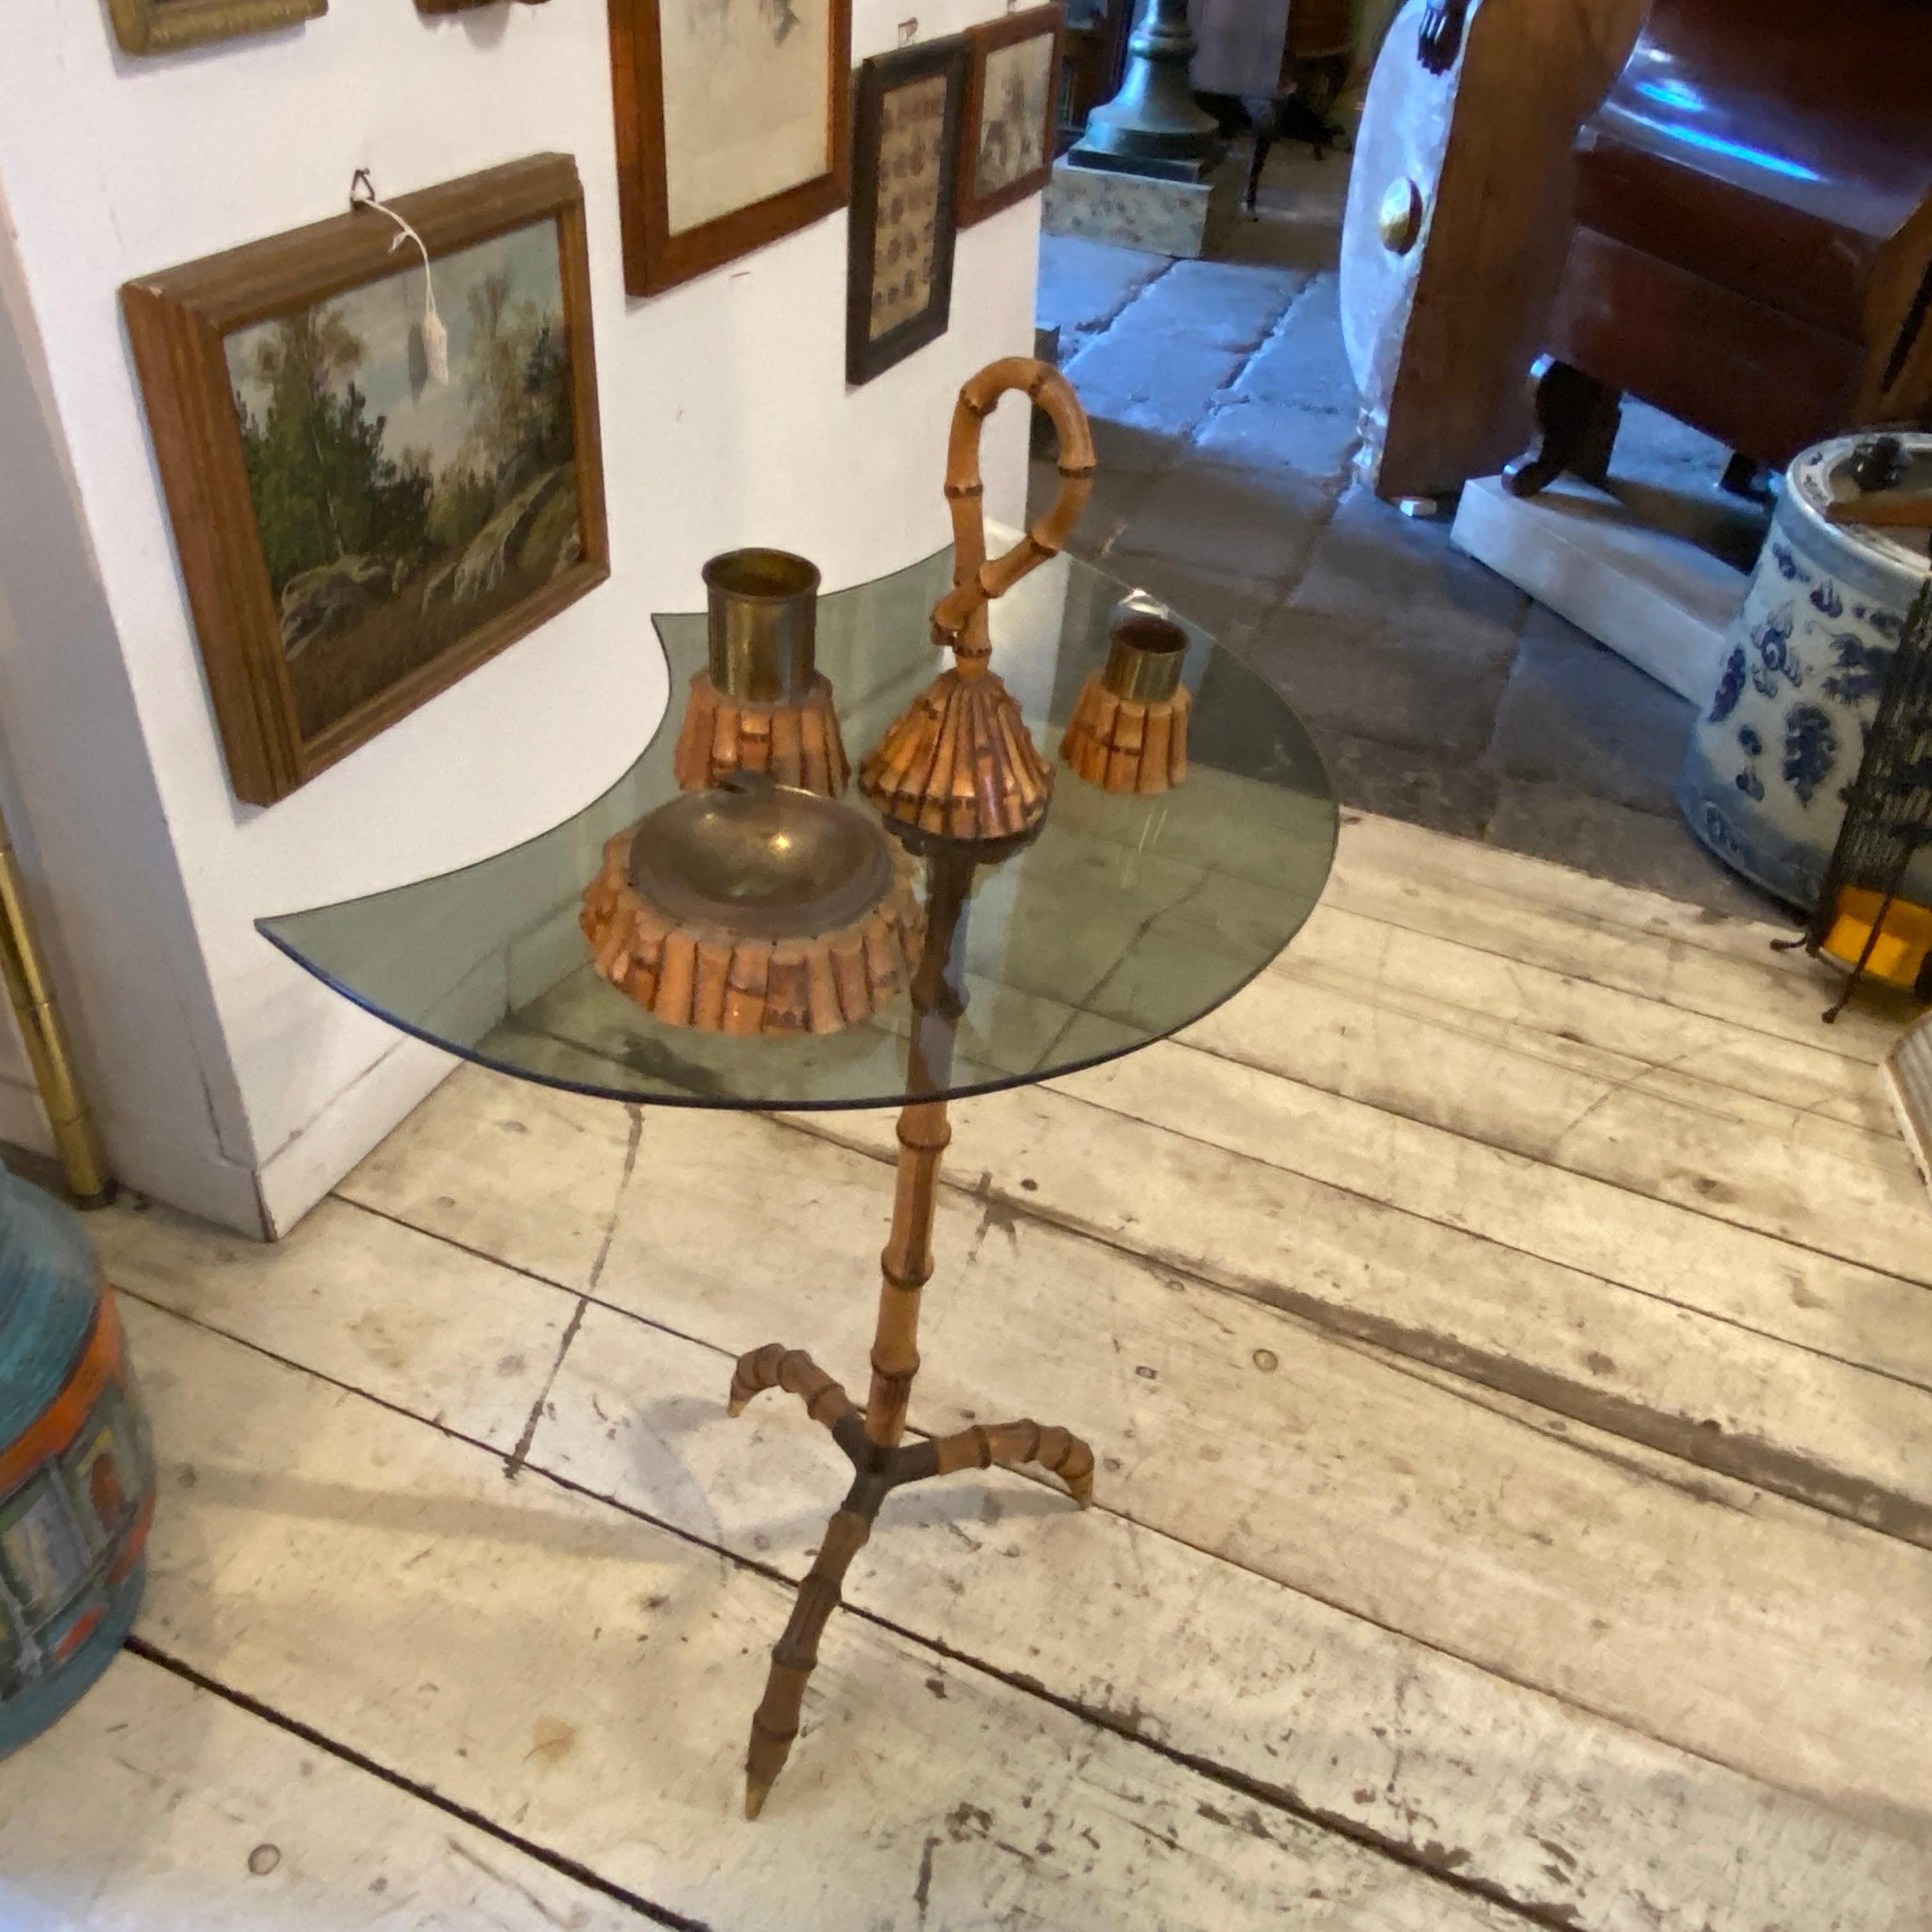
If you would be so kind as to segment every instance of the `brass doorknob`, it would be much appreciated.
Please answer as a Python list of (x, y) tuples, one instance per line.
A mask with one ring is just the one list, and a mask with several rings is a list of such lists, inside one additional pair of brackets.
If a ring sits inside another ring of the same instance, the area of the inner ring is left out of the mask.
[(1402, 176), (1391, 184), (1383, 196), (1378, 213), (1376, 229), (1384, 245), (1391, 253), (1399, 256), (1408, 253), (1418, 242), (1423, 224), (1424, 206), (1421, 193), (1414, 180)]

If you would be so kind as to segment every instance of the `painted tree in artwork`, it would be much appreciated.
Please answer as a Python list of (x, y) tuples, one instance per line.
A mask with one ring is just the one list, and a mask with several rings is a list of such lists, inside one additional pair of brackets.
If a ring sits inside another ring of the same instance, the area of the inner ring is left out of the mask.
[(392, 460), (382, 451), (385, 418), (368, 416), (365, 397), (352, 378), (363, 362), (364, 346), (336, 309), (321, 306), (277, 320), (255, 349), (251, 372), (267, 392), (262, 412), (245, 411), (242, 424), (244, 453), (272, 586), (278, 597), (292, 577), (348, 556), (376, 554), (397, 559), (421, 544), (426, 526), (430, 485), (426, 466), (418, 461)]
[(478, 470), (493, 481), (496, 502), (508, 502), (534, 477), (570, 459), (573, 444), (567, 356), (560, 327), (529, 300), (512, 304), (511, 278), (502, 272), (488, 277), (469, 295), (470, 348), (464, 387), (472, 409), (472, 445)]

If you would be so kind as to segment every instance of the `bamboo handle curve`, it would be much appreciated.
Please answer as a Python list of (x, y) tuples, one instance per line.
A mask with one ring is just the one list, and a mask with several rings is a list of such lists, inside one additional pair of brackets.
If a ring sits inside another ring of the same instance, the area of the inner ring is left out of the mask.
[[(955, 536), (954, 586), (931, 614), (934, 642), (952, 648), (966, 670), (982, 667), (991, 650), (985, 607), (1033, 568), (1060, 552), (1085, 506), (1091, 490), (1096, 458), (1088, 418), (1072, 386), (1052, 366), (1029, 357), (1009, 357), (990, 363), (962, 386), (949, 436), (946, 490)], [(1004, 393), (1020, 390), (1052, 420), (1059, 436), (1060, 489), (1054, 503), (1012, 549), (990, 562), (986, 556), (979, 450), (983, 423)]]

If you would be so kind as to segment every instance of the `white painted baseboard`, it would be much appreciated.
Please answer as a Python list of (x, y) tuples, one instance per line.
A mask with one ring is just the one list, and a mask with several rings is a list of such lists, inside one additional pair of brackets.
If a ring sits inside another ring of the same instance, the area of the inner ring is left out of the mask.
[[(190, 1144), (178, 1132), (136, 1119), (105, 1114), (99, 1123), (114, 1175), (124, 1186), (183, 1211), (256, 1239), (278, 1239), (283, 1236), (458, 1064), (454, 1057), (405, 1036), (330, 1102), (255, 1171)], [(0, 1076), (0, 1140), (50, 1156), (55, 1149), (37, 1094), (31, 1083)]]
[[(260, 1239), (265, 1231), (254, 1176), (247, 1167), (212, 1151), (212, 1142), (198, 1144), (176, 1126), (108, 1112), (97, 1115), (111, 1172), (124, 1186), (202, 1219)], [(0, 1078), (0, 1140), (52, 1157), (56, 1150), (36, 1090), (28, 1082)]]
[(1716, 688), (1726, 628), (1743, 597), (1748, 578), (1694, 544), (1645, 524), (1614, 497), (1577, 479), (1564, 476), (1528, 500), (1511, 496), (1495, 477), (1466, 484), (1451, 533), (1455, 544), (1672, 689), (1702, 706)]
[(404, 1036), (266, 1160), (256, 1178), (262, 1232), (272, 1240), (284, 1235), (458, 1065), (457, 1058), (412, 1037)]

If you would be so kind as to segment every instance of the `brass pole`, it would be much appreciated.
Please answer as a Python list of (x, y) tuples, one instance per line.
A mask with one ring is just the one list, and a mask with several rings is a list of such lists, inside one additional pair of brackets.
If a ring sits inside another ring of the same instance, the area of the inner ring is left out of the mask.
[(19, 868), (4, 818), (0, 815), (0, 967), (24, 1039), (56, 1147), (75, 1203), (83, 1208), (105, 1205), (114, 1192), (92, 1118), (78, 1084), (70, 1052), (27, 907)]

